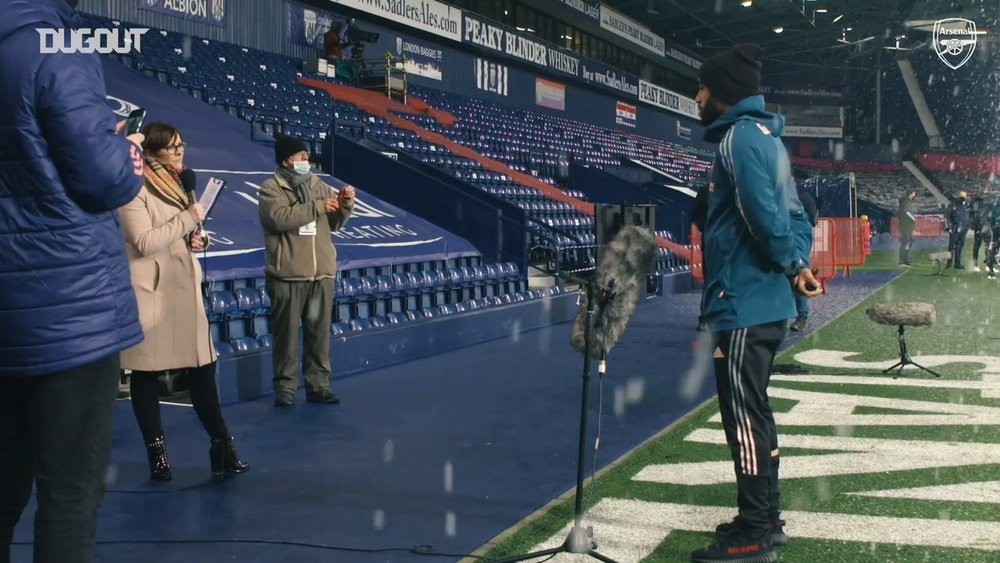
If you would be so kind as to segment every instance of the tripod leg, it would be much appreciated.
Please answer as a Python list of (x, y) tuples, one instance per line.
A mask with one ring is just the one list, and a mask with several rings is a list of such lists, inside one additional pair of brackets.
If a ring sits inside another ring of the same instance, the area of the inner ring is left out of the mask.
[(905, 363), (901, 360), (902, 361), (898, 362), (892, 366), (883, 370), (883, 373), (887, 374), (897, 368), (901, 369), (904, 364)]
[(922, 365), (915, 362), (910, 361), (909, 363), (914, 366), (918, 368), (928, 372), (937, 377), (940, 378), (941, 376), (940, 374)]
[(605, 563), (618, 563), (612, 559), (601, 554), (593, 550), (592, 550), (587, 553), (587, 555)]

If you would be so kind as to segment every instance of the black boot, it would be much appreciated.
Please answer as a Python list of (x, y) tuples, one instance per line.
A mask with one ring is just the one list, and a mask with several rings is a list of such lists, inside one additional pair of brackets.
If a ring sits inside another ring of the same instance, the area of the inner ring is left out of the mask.
[(162, 433), (150, 442), (146, 444), (148, 460), (150, 471), (150, 479), (157, 481), (168, 481), (172, 479), (172, 472), (167, 458), (165, 446), (165, 438)]
[(223, 439), (211, 439), (210, 458), (212, 475), (217, 476), (221, 475), (225, 472), (232, 473), (241, 473), (249, 470), (249, 465), (240, 459), (235, 449), (234, 438), (230, 436)]

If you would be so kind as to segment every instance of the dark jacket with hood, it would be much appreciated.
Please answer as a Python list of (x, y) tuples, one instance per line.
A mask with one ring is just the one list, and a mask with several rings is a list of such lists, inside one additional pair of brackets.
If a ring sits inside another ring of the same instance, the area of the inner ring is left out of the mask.
[(796, 194), (789, 159), (779, 137), (784, 127), (783, 116), (765, 111), (763, 96), (755, 95), (741, 100), (710, 125), (705, 134), (705, 140), (719, 143), (713, 167), (703, 245), (706, 265), (703, 314), (713, 331), (744, 328), (796, 317), (796, 310), (788, 278), (809, 265), (813, 230)]
[(135, 197), (143, 183), (143, 161), (140, 149), (115, 132), (116, 120), (107, 103), (101, 63), (97, 54), (40, 53), (39, 28), (72, 28), (75, 14), (65, 0), (0, 0), (0, 181), (0, 377), (43, 375), (82, 366), (116, 353), (143, 340), (135, 299), (131, 286), (122, 228), (115, 210)]
[(962, 197), (958, 197), (949, 204), (947, 212), (948, 225), (951, 232), (960, 233), (965, 232), (970, 228), (971, 212), (971, 207), (968, 200)]

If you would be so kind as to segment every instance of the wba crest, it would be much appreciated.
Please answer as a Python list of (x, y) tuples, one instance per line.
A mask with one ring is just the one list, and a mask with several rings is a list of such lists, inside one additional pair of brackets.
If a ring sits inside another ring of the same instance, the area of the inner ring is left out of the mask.
[(965, 64), (971, 57), (975, 49), (978, 35), (976, 25), (973, 21), (961, 18), (947, 18), (935, 22), (933, 33), (933, 47), (939, 58), (948, 66), (954, 70)]

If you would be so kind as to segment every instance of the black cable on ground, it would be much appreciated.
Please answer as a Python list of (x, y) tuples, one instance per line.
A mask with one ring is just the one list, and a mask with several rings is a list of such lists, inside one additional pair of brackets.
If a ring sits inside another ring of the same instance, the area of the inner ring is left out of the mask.
[[(250, 539), (193, 539), (165, 540), (150, 539), (148, 540), (97, 540), (95, 545), (144, 545), (149, 544), (164, 545), (235, 544), (252, 544), (300, 547), (323, 550), (373, 554), (394, 552), (407, 553), (431, 557), (464, 558), (468, 557), (486, 561), (483, 557), (469, 554), (457, 554), (433, 551), (433, 546), (424, 544), (407, 547), (368, 548), (359, 548), (344, 546), (280, 540)], [(28, 546), (34, 542), (23, 542), (12, 542), (11, 545)]]

